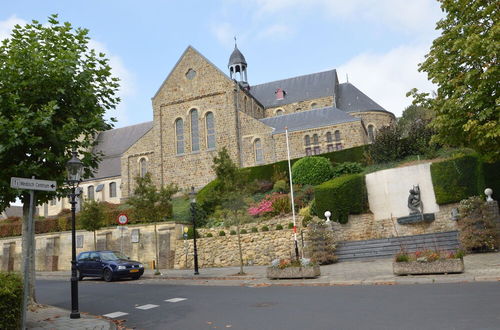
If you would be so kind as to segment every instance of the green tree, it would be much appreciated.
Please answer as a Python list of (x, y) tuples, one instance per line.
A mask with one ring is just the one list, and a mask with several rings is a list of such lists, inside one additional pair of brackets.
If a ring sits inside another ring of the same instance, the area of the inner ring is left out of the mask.
[(416, 123), (424, 124), (426, 125), (430, 123), (435, 116), (434, 111), (420, 106), (414, 105), (410, 105), (403, 111), (402, 116), (398, 118), (397, 125), (401, 130), (402, 136), (406, 137), (411, 133), (412, 127)]
[[(114, 109), (119, 100), (115, 95), (119, 87), (117, 78), (112, 77), (108, 60), (102, 52), (98, 54), (88, 47), (88, 30), (79, 28), (73, 29), (70, 23), (59, 23), (56, 14), (48, 17), (48, 24), (42, 24), (37, 21), (21, 26), (16, 24), (9, 38), (3, 40), (0, 46), (0, 135), (2, 139), (0, 147), (0, 210), (3, 210), (19, 197), (24, 204), (23, 241), (27, 239), (26, 223), (28, 218), (30, 196), (28, 192), (10, 189), (10, 177), (33, 177), (58, 181), (58, 196), (65, 194), (62, 188), (65, 178), (65, 164), (70, 158), (71, 149), (79, 150), (86, 169), (86, 177), (90, 176), (92, 169), (98, 165), (99, 156), (91, 153), (95, 135), (100, 131), (110, 128), (110, 124), (105, 121), (104, 115), (107, 110)], [(30, 300), (34, 302), (34, 257), (29, 270), (24, 271), (30, 278)], [(54, 198), (54, 193), (36, 192), (35, 204), (40, 204)], [(23, 249), (24, 258), (34, 254)]]
[(437, 23), (436, 29), (441, 31), (441, 35), (434, 41), (424, 62), (419, 65), (419, 70), (427, 73), (429, 79), (438, 86), (436, 98), (430, 98), (427, 93), (420, 93), (415, 88), (407, 94), (415, 97), (414, 104), (434, 110), (436, 115), (432, 124), (437, 133), (433, 139), (447, 145), (471, 147), (492, 159), (498, 159), (500, 155), (499, 87), (498, 82), (500, 78), (498, 55), (500, 51), (500, 18), (498, 1), (492, 0), (438, 0), (441, 4), (441, 8), (447, 15)]
[(245, 182), (243, 173), (239, 170), (236, 164), (234, 163), (225, 147), (213, 158), (213, 164), (212, 168), (216, 175), (219, 180), (218, 190), (222, 193), (234, 191), (244, 186)]
[(98, 201), (92, 200), (85, 200), (82, 206), (82, 208), (78, 214), (78, 219), (81, 226), (84, 230), (93, 231), (94, 241), (94, 250), (96, 250), (96, 231), (103, 227), (104, 223), (105, 213), (104, 205)]
[(156, 265), (156, 270), (158, 273), (158, 260), (159, 262), (157, 232), (156, 223), (172, 217), (172, 205), (171, 200), (173, 195), (178, 191), (178, 187), (174, 184), (170, 184), (159, 189), (153, 184), (151, 173), (148, 172), (144, 177), (137, 176), (135, 179), (136, 186), (131, 197), (126, 201), (132, 208), (132, 218), (134, 221), (147, 222), (153, 222), (154, 224), (155, 247)]

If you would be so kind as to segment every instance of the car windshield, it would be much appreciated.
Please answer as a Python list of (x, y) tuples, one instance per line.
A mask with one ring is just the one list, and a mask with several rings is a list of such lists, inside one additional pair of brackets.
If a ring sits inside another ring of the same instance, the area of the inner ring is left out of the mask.
[(112, 261), (113, 260), (124, 259), (128, 259), (128, 257), (123, 254), (122, 254), (119, 252), (101, 252), (100, 255), (102, 260)]

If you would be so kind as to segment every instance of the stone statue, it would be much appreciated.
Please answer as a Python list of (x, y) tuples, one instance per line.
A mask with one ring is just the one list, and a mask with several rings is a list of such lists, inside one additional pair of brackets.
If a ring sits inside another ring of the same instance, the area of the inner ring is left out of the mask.
[(408, 207), (410, 210), (410, 215), (417, 214), (421, 214), (423, 211), (422, 203), (420, 195), (420, 189), (418, 184), (411, 189), (409, 191), (410, 194), (408, 198)]

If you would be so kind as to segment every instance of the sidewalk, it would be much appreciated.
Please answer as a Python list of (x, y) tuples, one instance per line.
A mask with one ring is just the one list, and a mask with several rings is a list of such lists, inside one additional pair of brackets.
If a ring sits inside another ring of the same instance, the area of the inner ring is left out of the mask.
[(111, 330), (117, 328), (113, 321), (100, 317), (92, 316), (81, 313), (80, 319), (70, 319), (70, 311), (65, 310), (57, 307), (44, 305), (39, 305), (35, 307), (31, 307), (27, 314), (27, 329), (46, 329), (69, 330), (82, 329), (105, 330)]
[[(298, 286), (319, 285), (367, 285), (429, 283), (442, 283), (486, 281), (500, 281), (500, 252), (473, 254), (464, 257), (465, 271), (461, 274), (402, 276), (395, 276), (392, 272), (392, 259), (388, 258), (359, 261), (346, 261), (330, 265), (321, 266), (321, 276), (315, 279), (271, 280), (266, 278), (266, 266), (244, 266), (245, 275), (238, 275), (240, 267), (208, 268), (199, 268), (199, 275), (194, 275), (193, 269), (168, 269), (160, 270), (161, 275), (155, 275), (153, 270), (147, 269), (141, 279), (152, 279), (160, 281), (165, 284), (180, 285), (262, 286), (294, 285)], [(37, 278), (47, 279), (62, 278), (70, 279), (70, 271), (58, 271), (56, 272), (37, 272)]]

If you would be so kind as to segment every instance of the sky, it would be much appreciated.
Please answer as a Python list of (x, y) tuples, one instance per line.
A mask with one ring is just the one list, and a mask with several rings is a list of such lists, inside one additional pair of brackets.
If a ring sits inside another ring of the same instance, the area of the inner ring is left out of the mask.
[(152, 120), (151, 99), (187, 47), (191, 45), (227, 74), (228, 58), (234, 48), (234, 36), (248, 64), (248, 83), (253, 85), (336, 68), (341, 83), (349, 81), (386, 109), (399, 116), (412, 100), (404, 95), (413, 88), (428, 92), (436, 89), (418, 69), (433, 41), (439, 34), (435, 29), (436, 22), (444, 16), (436, 0), (204, 0), (164, 1), (98, 0), (75, 1), (59, 0), (25, 0), (13, 1), (3, 0), (0, 9), (0, 40), (6, 38), (15, 24), (24, 24), (34, 19), (44, 23), (50, 14), (59, 14), (59, 21), (68, 21), (75, 27), (89, 28), (90, 46), (108, 55), (114, 75), (121, 79), (120, 104), (108, 115), (117, 118), (116, 128)]

